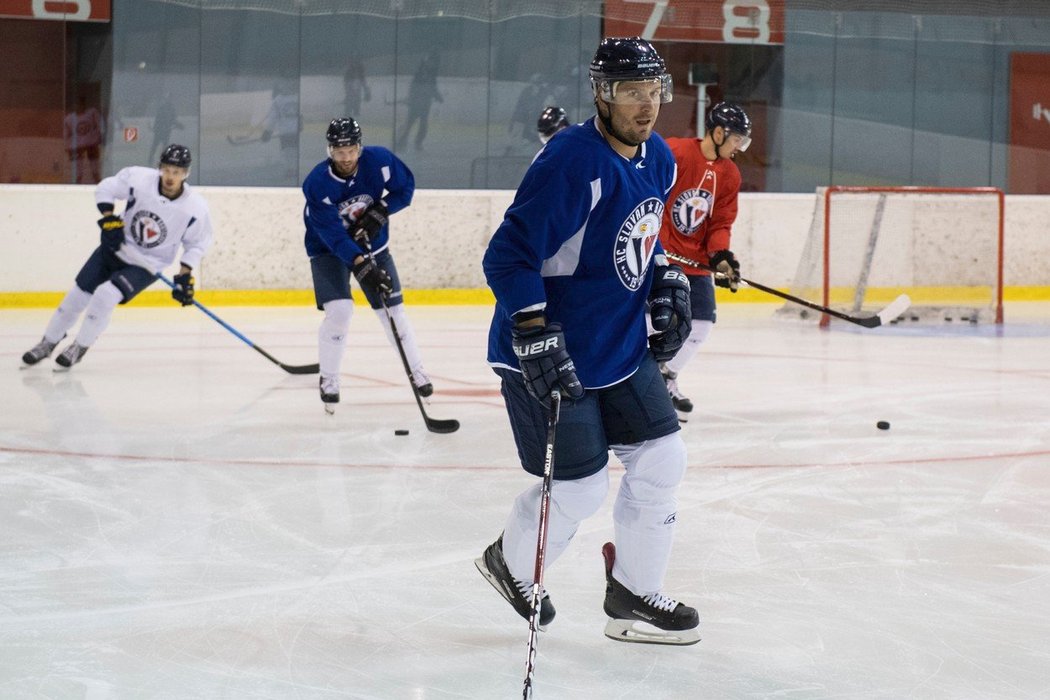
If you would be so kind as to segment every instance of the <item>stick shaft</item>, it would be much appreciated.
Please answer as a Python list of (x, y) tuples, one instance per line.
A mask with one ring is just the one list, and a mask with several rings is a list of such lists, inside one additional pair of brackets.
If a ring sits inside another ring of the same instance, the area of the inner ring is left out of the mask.
[[(279, 361), (209, 309), (193, 298), (192, 304), (236, 337), (266, 358), (286, 371), (293, 374), (315, 374), (319, 372), (319, 364), (305, 365), (288, 365)], [(158, 273), (156, 277), (174, 290), (176, 284), (162, 274)]]
[[(869, 328), (881, 325), (881, 320), (878, 316), (870, 317), (856, 317), (825, 306), (814, 303), (809, 301), (764, 285), (760, 283), (741, 277), (740, 281), (757, 290), (782, 298), (786, 300), (846, 321)], [(686, 263), (709, 271), (714, 275), (715, 269), (710, 266), (674, 253), (666, 253), (667, 257), (673, 260)]]
[(553, 474), (553, 459), (557, 424), (560, 412), (561, 393), (555, 388), (550, 397), (551, 404), (548, 419), (547, 434), (540, 505), (540, 512), (532, 592), (532, 603), (529, 620), (529, 631), (528, 650), (523, 688), (523, 699), (528, 700), (532, 695), (532, 686), (535, 669), (537, 635), (542, 593), (543, 576), (545, 565)]

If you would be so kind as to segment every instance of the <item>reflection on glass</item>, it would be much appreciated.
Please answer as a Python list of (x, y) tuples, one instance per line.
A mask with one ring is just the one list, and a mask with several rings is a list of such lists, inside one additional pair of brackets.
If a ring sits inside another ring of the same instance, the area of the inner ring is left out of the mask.
[(397, 151), (404, 151), (413, 127), (417, 128), (414, 145), (415, 151), (421, 151), (427, 135), (430, 110), (434, 102), (444, 102), (443, 97), (437, 86), (437, 80), (440, 69), (441, 60), (440, 53), (433, 51), (421, 61), (412, 78), (407, 99), (408, 115), (397, 141)]
[(101, 148), (104, 140), (105, 126), (101, 112), (96, 106), (88, 104), (87, 97), (82, 94), (77, 96), (75, 108), (64, 117), (63, 134), (66, 151), (72, 167), (73, 182), (80, 184), (95, 184), (101, 180)]

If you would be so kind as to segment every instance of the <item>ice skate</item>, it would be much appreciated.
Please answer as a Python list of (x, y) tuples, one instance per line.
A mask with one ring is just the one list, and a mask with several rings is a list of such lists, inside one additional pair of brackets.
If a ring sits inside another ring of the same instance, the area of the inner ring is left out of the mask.
[(677, 374), (666, 367), (666, 365), (660, 364), (660, 370), (680, 422), (684, 423), (688, 421), (689, 415), (693, 410), (693, 405), (691, 401), (680, 392), (676, 380)]
[[(489, 582), (512, 606), (519, 615), (528, 620), (532, 610), (532, 592), (533, 582), (516, 579), (510, 574), (504, 558), (501, 536), (487, 548), (482, 556), (474, 561), (479, 571)], [(538, 628), (545, 631), (548, 624), (554, 619), (556, 612), (545, 588), (542, 587)]]
[(418, 368), (412, 371), (412, 382), (416, 389), (420, 397), (427, 398), (433, 394), (433, 386), (427, 374), (420, 368)]
[(335, 404), (339, 403), (340, 399), (339, 388), (339, 379), (337, 375), (326, 375), (322, 374), (319, 379), (320, 398), (323, 403), (325, 412), (329, 415), (335, 414)]
[(55, 361), (58, 366), (54, 371), (64, 371), (69, 369), (80, 361), (89, 349), (74, 342), (67, 346), (64, 350), (56, 359)]
[(22, 356), (22, 360), (25, 365), (30, 366), (37, 364), (42, 360), (50, 356), (57, 345), (57, 342), (49, 342), (46, 338), (42, 338), (37, 344)]
[(643, 596), (636, 595), (613, 578), (612, 571), (615, 558), (615, 545), (606, 542), (602, 550), (605, 562), (607, 584), (604, 609), (610, 619), (605, 628), (605, 635), (612, 639), (625, 642), (679, 645), (690, 645), (699, 642), (699, 618), (696, 610), (659, 593)]

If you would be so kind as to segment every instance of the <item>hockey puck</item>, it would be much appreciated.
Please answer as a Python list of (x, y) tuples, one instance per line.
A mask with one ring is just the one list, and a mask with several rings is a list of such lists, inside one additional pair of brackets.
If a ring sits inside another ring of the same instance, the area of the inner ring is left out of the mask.
[(876, 423), (876, 427), (881, 430), (889, 430), (890, 426), (890, 422), (880, 420)]
[[(405, 429), (396, 429), (393, 433), (397, 436), (404, 436), (409, 435), (409, 430)], [(888, 423), (887, 426), (888, 428)]]

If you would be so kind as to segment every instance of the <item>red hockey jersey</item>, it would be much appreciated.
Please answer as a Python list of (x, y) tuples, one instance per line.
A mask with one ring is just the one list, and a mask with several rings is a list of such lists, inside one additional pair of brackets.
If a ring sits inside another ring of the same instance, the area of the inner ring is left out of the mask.
[[(666, 202), (660, 233), (660, 240), (666, 252), (671, 253), (706, 264), (711, 254), (730, 247), (731, 228), (737, 216), (739, 191), (741, 184), (740, 170), (731, 159), (707, 160), (701, 150), (701, 140), (694, 138), (667, 138), (667, 143), (670, 147), (677, 163), (677, 179)], [(689, 275), (710, 274), (706, 270), (675, 260)]]

